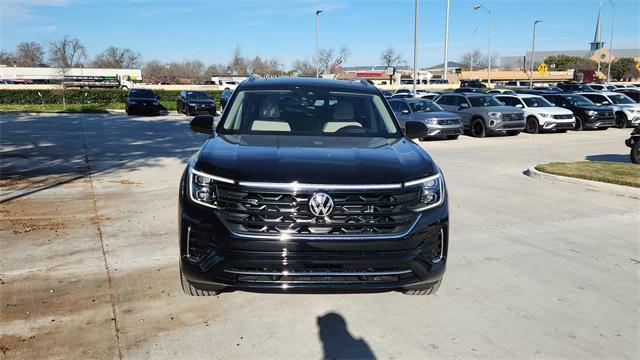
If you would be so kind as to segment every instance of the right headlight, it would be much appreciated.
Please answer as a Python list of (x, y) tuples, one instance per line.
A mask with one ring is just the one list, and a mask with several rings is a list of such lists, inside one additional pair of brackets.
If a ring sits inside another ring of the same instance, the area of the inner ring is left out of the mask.
[(420, 200), (418, 204), (411, 209), (414, 211), (423, 211), (442, 205), (445, 197), (445, 191), (444, 180), (440, 171), (436, 174), (429, 177), (408, 182), (404, 184), (405, 187), (420, 186), (421, 190)]
[(598, 112), (594, 111), (589, 110), (591, 111), (586, 111), (586, 114), (590, 116), (593, 116), (597, 114), (597, 113)]
[(219, 182), (234, 184), (233, 180), (220, 177), (204, 173), (193, 169), (194, 168), (189, 167), (188, 177), (189, 175), (189, 197), (194, 202), (208, 207), (217, 208), (216, 204), (217, 196), (216, 183)]
[(488, 112), (487, 114), (490, 118), (495, 119), (500, 119), (501, 115), (501, 113), (499, 112)]

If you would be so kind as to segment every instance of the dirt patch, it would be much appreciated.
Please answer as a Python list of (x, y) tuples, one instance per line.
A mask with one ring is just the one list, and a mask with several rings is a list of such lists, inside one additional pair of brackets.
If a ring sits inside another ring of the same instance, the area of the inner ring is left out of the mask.
[(66, 227), (65, 223), (61, 222), (56, 222), (34, 223), (26, 222), (19, 220), (11, 220), (12, 231), (14, 235), (26, 233), (34, 231), (42, 230), (57, 231), (62, 229)]
[(140, 182), (136, 182), (126, 179), (123, 179), (119, 180), (112, 180), (107, 182), (114, 183), (115, 183), (123, 185), (141, 185), (141, 183)]

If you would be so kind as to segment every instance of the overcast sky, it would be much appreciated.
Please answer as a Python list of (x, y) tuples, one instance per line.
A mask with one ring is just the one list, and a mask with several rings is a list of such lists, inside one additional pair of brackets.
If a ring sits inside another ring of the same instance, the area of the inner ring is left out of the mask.
[[(414, 0), (354, 0), (350, 1), (282, 0), (185, 0), (175, 1), (157, 0), (101, 1), (79, 0), (0, 0), (0, 49), (11, 51), (22, 41), (50, 42), (68, 34), (79, 39), (86, 45), (90, 58), (108, 46), (129, 47), (140, 52), (145, 60), (178, 61), (186, 59), (198, 59), (206, 63), (226, 63), (234, 47), (239, 45), (244, 56), (277, 57), (287, 68), (295, 58), (312, 57), (315, 45), (315, 9), (325, 10), (320, 16), (320, 47), (349, 47), (352, 54), (346, 65), (376, 65), (380, 63), (380, 53), (386, 47), (393, 46), (402, 52), (408, 63), (412, 61)], [(587, 50), (594, 34), (599, 0), (482, 0), (482, 4), (493, 11), (493, 50), (501, 56), (522, 55), (531, 47), (532, 23), (539, 18), (536, 48), (540, 50)], [(462, 53), (475, 47), (486, 51), (488, 32), (488, 13), (473, 10), (473, 5), (479, 1), (451, 0), (449, 59), (456, 62)], [(445, 0), (420, 0), (419, 66), (427, 66), (443, 62)], [(615, 0), (614, 48), (640, 48), (640, 0)], [(611, 29), (612, 2), (605, 0), (602, 4), (602, 39), (608, 43)], [(479, 24), (476, 36), (471, 35)]]

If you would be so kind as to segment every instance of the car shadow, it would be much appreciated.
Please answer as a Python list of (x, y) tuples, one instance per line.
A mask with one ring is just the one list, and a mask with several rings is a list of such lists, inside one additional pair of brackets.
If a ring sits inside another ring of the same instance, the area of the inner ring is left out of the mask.
[(179, 118), (165, 116), (145, 117), (110, 114), (1, 114), (0, 119), (0, 185), (3, 189), (0, 199), (0, 203), (8, 201), (93, 175), (118, 171), (132, 171), (140, 168), (157, 166), (168, 158), (175, 158), (185, 163), (204, 141), (208, 135), (193, 133), (189, 128), (189, 122)]
[(585, 160), (592, 161), (618, 162), (621, 163), (630, 163), (630, 159), (629, 154), (600, 154), (596, 155), (589, 155), (585, 157)]
[(317, 318), (317, 322), (319, 330), (319, 334), (323, 347), (323, 359), (375, 359), (375, 356), (368, 344), (364, 340), (355, 338), (348, 331), (345, 319), (341, 315), (332, 312), (324, 315)]

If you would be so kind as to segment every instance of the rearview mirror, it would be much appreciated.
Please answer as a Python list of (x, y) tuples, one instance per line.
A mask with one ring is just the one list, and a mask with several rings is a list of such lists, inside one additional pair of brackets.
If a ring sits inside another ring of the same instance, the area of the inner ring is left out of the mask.
[(213, 134), (213, 129), (214, 117), (211, 115), (198, 115), (193, 118), (190, 123), (190, 127), (192, 131), (205, 134)]
[(424, 137), (428, 135), (428, 127), (424, 122), (420, 121), (406, 121), (405, 126), (405, 131), (406, 135), (410, 138), (419, 138)]

